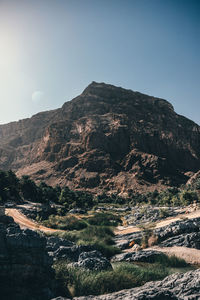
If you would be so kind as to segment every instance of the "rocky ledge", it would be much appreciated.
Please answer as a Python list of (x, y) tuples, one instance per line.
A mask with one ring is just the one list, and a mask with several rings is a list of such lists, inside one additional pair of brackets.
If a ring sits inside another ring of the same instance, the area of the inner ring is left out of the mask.
[[(90, 296), (78, 297), (72, 299), (75, 300), (134, 300), (145, 300), (149, 299), (160, 300), (196, 300), (200, 299), (200, 269), (194, 271), (190, 271), (186, 273), (176, 273), (167, 277), (163, 281), (149, 282), (144, 285), (140, 287), (134, 288), (113, 293), (99, 296)], [(69, 300), (66, 298), (59, 297), (51, 300)]]
[(171, 208), (171, 207), (163, 209), (158, 208), (151, 206), (147, 206), (149, 207), (132, 207), (132, 209), (131, 213), (126, 215), (124, 218), (125, 219), (127, 224), (129, 225), (136, 226), (140, 224), (143, 224), (153, 222), (157, 222), (165, 218), (170, 217), (176, 216), (180, 212), (175, 208)]

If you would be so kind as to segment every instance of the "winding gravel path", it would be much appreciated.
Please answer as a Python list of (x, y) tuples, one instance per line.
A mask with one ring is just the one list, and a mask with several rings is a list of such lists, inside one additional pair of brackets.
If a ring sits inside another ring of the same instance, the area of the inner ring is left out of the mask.
[(59, 231), (59, 230), (48, 228), (44, 226), (38, 224), (29, 219), (18, 210), (13, 208), (9, 208), (11, 209), (6, 209), (6, 214), (9, 216), (13, 217), (14, 221), (19, 224), (21, 228), (28, 228), (32, 230), (39, 230), (45, 232), (52, 232)]

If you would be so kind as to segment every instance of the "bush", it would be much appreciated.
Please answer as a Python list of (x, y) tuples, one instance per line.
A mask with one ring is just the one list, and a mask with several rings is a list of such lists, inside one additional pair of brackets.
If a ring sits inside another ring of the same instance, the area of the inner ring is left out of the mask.
[(121, 252), (121, 250), (112, 244), (115, 242), (111, 239), (114, 235), (112, 229), (108, 227), (102, 226), (103, 227), (97, 226), (88, 226), (88, 227), (80, 231), (62, 232), (57, 232), (52, 235), (56, 236), (60, 237), (76, 243), (80, 245), (92, 245), (95, 249), (99, 251), (105, 256), (109, 258)]
[(156, 257), (156, 262), (163, 265), (163, 266), (168, 267), (180, 268), (188, 266), (187, 262), (183, 259), (179, 258), (174, 255), (172, 256), (168, 256), (164, 254), (163, 255), (158, 257), (157, 259)]
[(51, 215), (48, 220), (44, 221), (43, 222), (44, 225), (55, 229), (66, 230), (81, 230), (87, 227), (87, 223), (84, 221), (73, 216), (63, 216), (65, 217), (59, 216)]
[(91, 217), (87, 219), (87, 221), (90, 225), (107, 226), (116, 226), (120, 223), (122, 222), (120, 218), (120, 217), (117, 216), (110, 213), (95, 213), (94, 216)]
[(78, 244), (88, 245), (92, 245), (95, 249), (99, 251), (105, 256), (109, 258), (114, 255), (120, 253), (120, 251), (117, 247), (113, 246), (114, 242), (112, 238), (114, 234), (111, 228), (104, 226), (89, 226), (83, 230), (79, 233), (78, 240)]
[[(143, 248), (147, 248), (151, 242), (150, 238), (154, 237), (153, 232), (154, 227), (155, 229), (155, 223), (149, 223), (145, 224), (141, 224), (138, 226), (142, 231), (141, 247)], [(155, 238), (156, 240), (156, 237)]]
[(188, 190), (183, 190), (180, 194), (180, 200), (183, 206), (184, 205), (188, 205), (192, 203), (197, 200), (198, 200), (198, 197), (196, 192), (194, 191), (189, 190), (187, 191)]
[(159, 214), (160, 218), (167, 218), (169, 216), (169, 212), (168, 209), (166, 209), (160, 208), (159, 210)]

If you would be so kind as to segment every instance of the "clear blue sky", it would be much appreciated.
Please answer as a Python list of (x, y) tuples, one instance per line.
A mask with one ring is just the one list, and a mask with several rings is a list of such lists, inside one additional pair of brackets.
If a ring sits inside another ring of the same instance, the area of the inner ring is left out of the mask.
[(66, 101), (78, 95), (91, 81), (104, 82), (141, 92), (166, 99), (173, 104), (177, 113), (184, 115), (200, 124), (200, 1), (186, 0), (61, 0), (0, 0), (0, 124), (24, 118), (29, 117), (37, 112), (60, 107)]

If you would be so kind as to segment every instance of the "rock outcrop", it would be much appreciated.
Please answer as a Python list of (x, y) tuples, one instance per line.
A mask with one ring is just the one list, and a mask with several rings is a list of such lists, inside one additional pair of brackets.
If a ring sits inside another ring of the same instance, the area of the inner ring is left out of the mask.
[(40, 113), (31, 118), (0, 126), (0, 168), (5, 170), (12, 169), (19, 175), (27, 174), (38, 181), (43, 180), (52, 185), (59, 184), (67, 185), (73, 189), (87, 190), (96, 193), (108, 192), (121, 194), (125, 196), (132, 192), (158, 189), (165, 186), (178, 185), (187, 181), (189, 177), (200, 169), (200, 127), (193, 122), (175, 113), (171, 104), (165, 100), (102, 83), (91, 83), (82, 94), (71, 101), (65, 103), (61, 109)]
[(162, 210), (163, 209), (152, 207), (154, 206), (148, 206), (144, 208), (138, 207), (140, 208), (134, 207), (133, 206), (132, 211), (131, 213), (124, 216), (124, 219), (128, 225), (132, 225), (135, 226), (141, 224), (156, 222), (165, 218), (175, 216), (179, 213), (175, 209), (170, 207)]
[[(193, 248), (200, 249), (200, 218), (191, 219), (172, 222), (172, 223), (166, 226), (152, 230), (154, 234), (157, 238), (159, 244), (166, 247), (179, 246), (184, 246), (189, 248)], [(134, 232), (136, 233), (121, 234), (115, 236), (115, 242), (118, 247), (122, 250), (128, 248), (131, 241), (135, 241), (135, 242), (140, 244), (143, 234), (142, 232)]]
[(53, 260), (54, 261), (64, 260), (69, 262), (69, 267), (79, 267), (91, 270), (94, 270), (99, 271), (108, 269), (112, 267), (109, 261), (98, 251), (94, 250), (94, 247), (89, 245), (77, 245), (74, 243), (65, 239), (60, 238), (56, 237), (51, 237), (47, 238), (47, 246), (46, 248), (50, 256)]
[(47, 239), (47, 244), (46, 248), (49, 254), (53, 259), (54, 261), (61, 260), (65, 260), (73, 262), (77, 262), (81, 253), (93, 251), (94, 249), (92, 246), (88, 245), (89, 246), (83, 245), (77, 245), (74, 243), (65, 239), (60, 238), (56, 237), (50, 237), (48, 238)]
[(158, 236), (158, 240), (160, 241), (162, 246), (168, 247), (177, 246), (184, 246), (189, 248), (193, 248), (200, 249), (200, 232), (199, 234), (200, 226), (200, 218), (194, 218), (194, 219), (179, 221), (174, 222), (169, 225), (155, 230), (155, 234)]
[(3, 300), (46, 300), (51, 299), (54, 295), (54, 290), (55, 286), (54, 279), (54, 273), (51, 267), (52, 261), (48, 255), (46, 249), (46, 239), (35, 232), (28, 229), (22, 231), (19, 226), (14, 222), (12, 218), (4, 215), (5, 216), (0, 216), (0, 298)]
[(192, 233), (182, 234), (169, 238), (161, 243), (161, 245), (165, 247), (182, 246), (190, 248), (200, 249), (200, 233), (198, 232), (194, 232)]
[(72, 267), (82, 268), (90, 270), (101, 271), (109, 269), (112, 269), (112, 267), (109, 261), (98, 251), (94, 250), (94, 251), (87, 252), (83, 252), (79, 255), (78, 262), (71, 264)]
[[(140, 287), (134, 288), (113, 293), (99, 296), (94, 296), (76, 297), (72, 300), (122, 300), (120, 299), (127, 300), (145, 300), (149, 299), (160, 300), (196, 300), (200, 299), (200, 269), (194, 271), (190, 271), (186, 273), (176, 273), (167, 277), (163, 281), (149, 282), (144, 285)], [(59, 297), (51, 300), (67, 300), (67, 298)]]
[(123, 253), (116, 255), (112, 258), (112, 262), (124, 262), (122, 261), (131, 262), (145, 262), (152, 263), (163, 256), (163, 253), (158, 251), (150, 250), (139, 250), (141, 251), (133, 252)]

